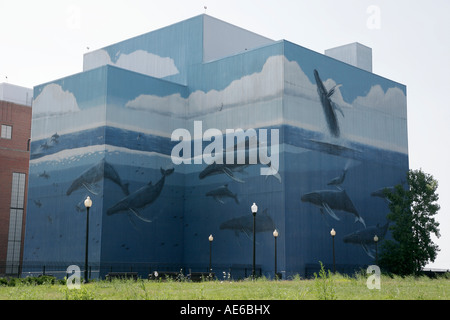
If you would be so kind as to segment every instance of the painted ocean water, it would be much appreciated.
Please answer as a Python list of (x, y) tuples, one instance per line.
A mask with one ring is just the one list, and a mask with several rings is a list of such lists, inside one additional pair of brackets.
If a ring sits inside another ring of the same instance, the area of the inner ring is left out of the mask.
[[(281, 183), (273, 177), (260, 176), (259, 165), (246, 166), (235, 172), (236, 181), (223, 172), (200, 180), (199, 173), (206, 168), (206, 164), (175, 166), (170, 159), (171, 150), (176, 143), (167, 138), (108, 127), (97, 128), (74, 134), (51, 137), (46, 140), (33, 141), (31, 151), (29, 200), (27, 217), (29, 221), (27, 235), (34, 238), (34, 248), (25, 248), (25, 260), (40, 261), (56, 255), (47, 248), (54, 248), (60, 261), (82, 260), (84, 251), (83, 233), (85, 220), (83, 201), (88, 194), (94, 201), (91, 223), (92, 245), (92, 261), (123, 259), (130, 261), (148, 261), (149, 257), (164, 256), (167, 263), (182, 262), (195, 265), (208, 260), (208, 242), (204, 240), (211, 234), (215, 234), (215, 262), (221, 264), (250, 264), (247, 258), (252, 245), (250, 207), (254, 201), (259, 205), (257, 247), (260, 253), (257, 264), (272, 266), (272, 253), (273, 243), (272, 230), (276, 228), (287, 237), (278, 245), (285, 247), (285, 256), (294, 260), (298, 251), (307, 252), (303, 260), (295, 261), (294, 266), (330, 260), (329, 231), (332, 227), (338, 230), (336, 240), (340, 243), (339, 254), (355, 264), (366, 264), (372, 261), (371, 256), (359, 244), (342, 242), (343, 237), (364, 228), (351, 213), (337, 210), (334, 218), (321, 207), (301, 200), (302, 195), (314, 191), (344, 189), (368, 227), (384, 223), (387, 206), (385, 200), (371, 195), (376, 190), (399, 183), (405, 174), (398, 169), (404, 167), (408, 160), (407, 156), (398, 152), (382, 150), (366, 145), (347, 142), (338, 144), (320, 134), (289, 126), (280, 128), (280, 169)], [(174, 168), (174, 173), (166, 178), (164, 186), (157, 198), (140, 208), (130, 208), (113, 215), (106, 215), (107, 210), (128, 196), (121, 185), (126, 184), (130, 195), (149, 183), (154, 185), (162, 178), (161, 169)], [(68, 191), (78, 178), (105, 159), (121, 179), (119, 184), (110, 175), (91, 180), (87, 179), (68, 195)], [(345, 169), (347, 173), (341, 186), (327, 184)], [(289, 234), (301, 234), (302, 243), (291, 243)], [(285, 257), (280, 257), (281, 268)], [(42, 235), (41, 230), (45, 230), (47, 236)], [(324, 256), (317, 256), (317, 252), (322, 252)]]

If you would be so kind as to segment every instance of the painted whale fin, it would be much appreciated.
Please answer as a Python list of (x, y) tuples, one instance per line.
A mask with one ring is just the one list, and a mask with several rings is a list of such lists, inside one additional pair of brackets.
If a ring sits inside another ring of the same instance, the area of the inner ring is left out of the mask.
[(265, 180), (267, 180), (269, 176), (273, 176), (279, 183), (282, 183), (281, 177), (279, 173), (277, 173), (273, 175), (267, 175), (265, 176)]
[(239, 204), (240, 204), (237, 194), (234, 194), (233, 197), (236, 203)]
[(364, 225), (365, 229), (366, 227), (366, 226), (365, 222), (361, 216), (357, 216), (356, 218), (355, 216), (355, 223), (359, 221), (360, 222)]
[(329, 91), (327, 95), (328, 99), (329, 98), (334, 94), (336, 89), (342, 86), (342, 84), (338, 84), (338, 85), (333, 86)]
[(324, 212), (323, 208), (320, 208), (321, 216), (327, 226), (330, 226), (328, 222), (325, 218)]
[(252, 240), (252, 239), (247, 231), (248, 230), (246, 230), (243, 228), (240, 230), (246, 235), (248, 239)]
[(130, 193), (129, 192), (129, 183), (126, 183), (121, 186), (122, 188), (122, 190), (127, 197)]
[(323, 201), (322, 206), (329, 215), (334, 218), (334, 219), (339, 221), (340, 220), (329, 206), (325, 201), (324, 203)]
[(225, 203), (222, 199), (221, 197), (217, 196), (213, 196), (213, 199), (217, 201), (222, 204), (226, 204)]
[[(253, 241), (253, 233), (250, 235), (248, 230), (245, 230), (243, 227), (241, 230), (247, 237), (252, 243)], [(257, 242), (256, 240), (255, 244), (259, 244), (258, 240)]]
[(344, 113), (343, 112), (343, 111), (339, 105), (333, 102), (331, 102), (332, 105), (334, 109), (340, 112), (343, 117), (345, 117)]
[(361, 245), (363, 249), (366, 253), (366, 254), (372, 258), (374, 258), (374, 255), (373, 254), (365, 244), (361, 244)]
[(132, 218), (131, 214), (128, 212), (127, 211), (127, 215), (130, 222), (134, 229), (139, 232), (140, 231), (135, 222)]
[(236, 168), (232, 171), (238, 172), (242, 174), (244, 174), (248, 175), (248, 172), (245, 171), (245, 168), (248, 166), (240, 166)]
[(241, 180), (234, 176), (232, 172), (229, 168), (225, 167), (222, 169), (223, 173), (224, 173), (229, 177), (235, 181), (241, 183), (246, 183), (242, 180)]
[(165, 170), (162, 168), (160, 168), (161, 173), (163, 176), (167, 176), (173, 173), (174, 172), (174, 168), (169, 169)]
[(132, 208), (129, 208), (129, 209), (136, 217), (145, 222), (151, 223), (153, 221), (148, 219), (147, 219), (142, 216), (138, 211)]
[(271, 165), (271, 163), (267, 164), (268, 168), (269, 167), (271, 172), (277, 172), (273, 174), (266, 174), (265, 176), (265, 180), (267, 180), (269, 176), (273, 176), (274, 178), (278, 180), (279, 183), (282, 183), (281, 174), (280, 176), (279, 172), (274, 169)]
[(82, 185), (90, 192), (95, 195), (98, 195), (99, 194), (99, 190), (96, 190), (100, 188), (94, 184), (90, 184), (84, 183)]

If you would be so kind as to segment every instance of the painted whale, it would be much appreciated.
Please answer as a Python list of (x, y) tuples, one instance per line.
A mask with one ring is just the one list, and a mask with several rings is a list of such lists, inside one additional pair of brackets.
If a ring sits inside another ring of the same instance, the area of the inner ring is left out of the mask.
[(93, 190), (93, 185), (102, 179), (108, 179), (115, 183), (121, 188), (125, 195), (129, 195), (128, 184), (123, 184), (117, 172), (112, 165), (108, 163), (104, 158), (99, 163), (89, 168), (85, 171), (76, 179), (72, 182), (71, 186), (67, 190), (66, 194), (69, 195), (76, 190), (85, 187), (89, 192), (96, 194)]
[(237, 172), (243, 172), (243, 170), (249, 165), (247, 164), (227, 164), (225, 163), (219, 164), (215, 162), (211, 164), (210, 164), (204, 169), (199, 173), (199, 179), (203, 179), (207, 177), (216, 175), (220, 174), (224, 174), (226, 175), (233, 180), (240, 183), (244, 183), (244, 181), (235, 176), (236, 171)]
[(327, 185), (333, 185), (337, 187), (339, 189), (341, 189), (340, 185), (344, 182), (346, 176), (347, 170), (348, 169), (344, 169), (342, 173), (338, 176), (334, 178), (327, 183)]
[(385, 187), (377, 190), (371, 193), (371, 196), (375, 197), (379, 197), (389, 202), (390, 202), (387, 197), (387, 194), (395, 192), (395, 187), (393, 186), (389, 186), (391, 187)]
[[(226, 159), (227, 151), (222, 152), (223, 156), (222, 163), (218, 163), (214, 162), (210, 164), (199, 173), (199, 179), (203, 179), (207, 177), (216, 175), (220, 174), (224, 174), (233, 180), (240, 183), (246, 182), (238, 178), (235, 174), (237, 172), (244, 173), (245, 168), (246, 168), (250, 165), (256, 165), (250, 162), (250, 156), (248, 148), (245, 148), (245, 155), (243, 163), (237, 163), (237, 155), (236, 151), (230, 151), (234, 153), (234, 160), (232, 164), (227, 163)], [(278, 172), (272, 175), (275, 178), (281, 183), (281, 177)], [(266, 166), (271, 167), (270, 161)], [(259, 154), (259, 150), (257, 149), (255, 154)], [(233, 150), (237, 149), (235, 145)], [(266, 180), (268, 177), (266, 175)]]
[(355, 217), (355, 222), (358, 221), (362, 223), (365, 228), (365, 223), (363, 219), (359, 214), (357, 210), (351, 200), (348, 196), (345, 190), (322, 190), (303, 194), (300, 201), (311, 203), (319, 207), (322, 213), (325, 211), (332, 217), (337, 220), (340, 220), (333, 211), (335, 210), (344, 211), (353, 214)]
[(346, 163), (344, 168), (341, 174), (330, 180), (327, 184), (328, 185), (332, 185), (339, 189), (340, 190), (342, 190), (341, 186), (345, 180), (348, 169), (351, 163), (351, 162), (349, 159)]
[(336, 89), (339, 85), (334, 86), (330, 91), (327, 91), (321, 79), (317, 70), (314, 70), (314, 75), (317, 86), (317, 90), (323, 109), (329, 130), (333, 136), (338, 137), (340, 136), (340, 130), (336, 115), (336, 108), (344, 116), (343, 112), (338, 107), (335, 103), (331, 101), (331, 97), (334, 93)]
[(362, 229), (347, 235), (343, 237), (343, 242), (346, 243), (361, 245), (364, 250), (370, 257), (374, 258), (373, 254), (368, 247), (375, 244), (374, 239), (375, 234), (380, 242), (384, 238), (388, 230), (389, 222), (388, 222), (383, 226), (379, 226), (379, 224)]
[(122, 212), (126, 212), (130, 211), (134, 214), (140, 219), (145, 222), (151, 222), (151, 220), (146, 219), (139, 213), (138, 209), (144, 208), (155, 201), (159, 196), (163, 188), (165, 182), (165, 178), (174, 172), (174, 168), (166, 170), (160, 168), (162, 177), (154, 186), (150, 180), (150, 182), (121, 200), (107, 210), (107, 215), (111, 215), (116, 214)]
[[(253, 215), (249, 214), (247, 215), (231, 219), (224, 222), (220, 225), (220, 230), (233, 230), (238, 237), (240, 231), (248, 237), (253, 233)], [(267, 212), (267, 209), (264, 209), (262, 213), (255, 216), (256, 233), (272, 231), (275, 229), (275, 225), (272, 219)]]
[(237, 194), (233, 194), (228, 188), (228, 184), (224, 184), (226, 185), (221, 186), (206, 193), (206, 196), (208, 196), (212, 197), (217, 201), (223, 204), (225, 203), (223, 199), (226, 198), (230, 198), (234, 199), (237, 204), (239, 204), (239, 200), (238, 199)]

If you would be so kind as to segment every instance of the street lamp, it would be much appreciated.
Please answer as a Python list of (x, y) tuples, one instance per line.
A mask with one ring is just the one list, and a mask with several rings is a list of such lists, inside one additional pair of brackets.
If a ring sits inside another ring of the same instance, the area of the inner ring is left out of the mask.
[(276, 228), (273, 232), (274, 239), (275, 251), (274, 262), (275, 260), (275, 272), (274, 276), (276, 280), (278, 278), (277, 275), (277, 238), (279, 234)]
[(87, 212), (86, 219), (86, 240), (85, 259), (85, 269), (84, 282), (87, 283), (88, 281), (88, 245), (89, 225), (89, 210), (92, 205), (92, 201), (88, 195), (84, 202)]
[(212, 246), (213, 238), (212, 234), (211, 234), (208, 239), (210, 244), (210, 248), (209, 265), (209, 275), (211, 278), (212, 266)]
[(252, 274), (252, 278), (255, 279), (255, 237), (256, 239), (255, 233), (256, 235), (255, 222), (256, 215), (258, 208), (257, 206), (254, 202), (252, 206), (251, 205), (251, 209), (253, 216), (253, 255)]
[(335, 267), (335, 251), (334, 238), (336, 234), (336, 232), (333, 227), (331, 231), (330, 230), (330, 235), (332, 236), (333, 252), (333, 272), (334, 274), (336, 270)]
[(377, 262), (378, 258), (377, 245), (379, 239), (377, 235), (375, 235), (373, 239), (375, 243), (375, 252), (376, 250), (375, 257), (375, 264), (378, 265), (378, 260)]

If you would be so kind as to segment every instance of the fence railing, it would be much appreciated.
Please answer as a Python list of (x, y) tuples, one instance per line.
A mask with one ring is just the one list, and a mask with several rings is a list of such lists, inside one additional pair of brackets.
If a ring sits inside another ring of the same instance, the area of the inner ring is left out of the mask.
[[(188, 275), (192, 272), (210, 272), (209, 266), (197, 264), (187, 264), (156, 262), (132, 262), (128, 263), (118, 262), (104, 262), (88, 264), (88, 275), (89, 279), (104, 279), (108, 273), (127, 272), (137, 273), (140, 278), (146, 279), (155, 272), (161, 273), (168, 272), (177, 272), (184, 276)], [(73, 265), (78, 266), (81, 271), (81, 275), (84, 276), (85, 267), (83, 262), (26, 262), (19, 264), (9, 264), (0, 261), (0, 277), (19, 277), (50, 275), (60, 279), (70, 276), (72, 272), (68, 268)], [(230, 279), (237, 280), (246, 278), (252, 275), (252, 265), (233, 264), (229, 265), (221, 264), (212, 264), (212, 271), (217, 279), (224, 280)], [(258, 277), (262, 275), (262, 270), (260, 266), (255, 266), (255, 273)]]

